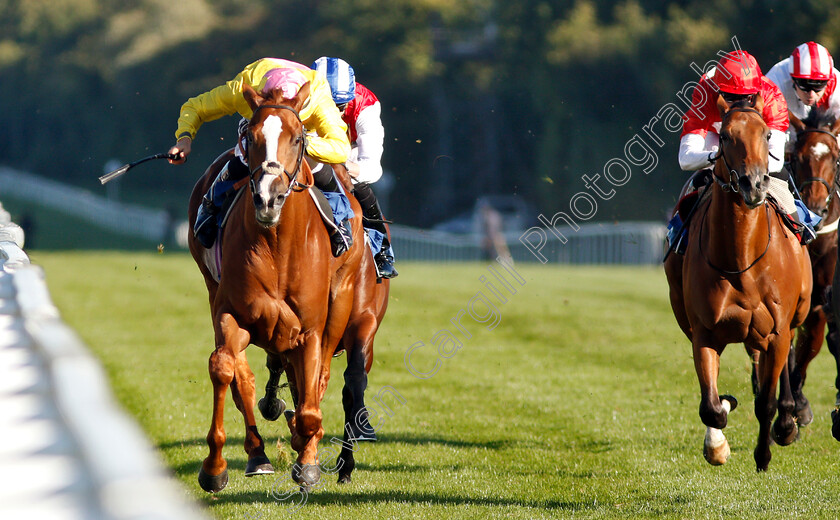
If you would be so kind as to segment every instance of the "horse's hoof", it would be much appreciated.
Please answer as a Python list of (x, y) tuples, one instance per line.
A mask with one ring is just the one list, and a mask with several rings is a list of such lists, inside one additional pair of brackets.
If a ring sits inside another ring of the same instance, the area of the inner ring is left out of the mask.
[(198, 477), (198, 482), (203, 490), (210, 493), (216, 493), (224, 489), (228, 482), (228, 473), (226, 469), (218, 475), (214, 476), (207, 474), (202, 467), (200, 470)]
[(813, 414), (810, 406), (811, 405), (807, 404), (803, 407), (795, 410), (795, 415), (797, 420), (797, 424), (801, 427), (806, 426), (812, 422), (813, 418)]
[(301, 488), (308, 487), (310, 488), (319, 482), (321, 473), (320, 466), (316, 464), (305, 464), (301, 465), (296, 463), (293, 467), (291, 473), (292, 479), (297, 483), (301, 485)]
[(780, 425), (778, 418), (774, 423), (772, 430), (772, 438), (774, 442), (780, 446), (787, 446), (796, 441), (799, 437), (799, 429), (794, 421), (793, 426), (788, 432)]
[(375, 430), (366, 422), (361, 429), (355, 425), (348, 426), (348, 441), (353, 442), (361, 441), (368, 442), (376, 442), (377, 438)]
[(710, 464), (716, 466), (725, 464), (728, 460), (731, 453), (729, 445), (721, 430), (712, 428), (707, 428), (706, 437), (704, 442), (703, 453), (705, 460)]
[(831, 412), (832, 422), (832, 435), (836, 440), (840, 441), (840, 410), (836, 409)]
[(286, 406), (284, 401), (276, 398), (268, 399), (264, 397), (259, 400), (258, 407), (263, 417), (269, 421), (276, 421), (285, 410)]
[(351, 483), (351, 477), (350, 473), (345, 475), (339, 475), (338, 482), (338, 484), (347, 484)]
[(730, 407), (729, 413), (730, 413), (736, 409), (738, 405), (738, 401), (737, 400), (734, 396), (730, 395), (726, 394), (728, 395), (724, 395), (720, 396), (720, 400), (722, 401), (724, 400), (729, 401)]
[(295, 411), (293, 410), (288, 409), (283, 412), (284, 416), (288, 423), (294, 419), (295, 415)]
[(261, 456), (248, 460), (245, 472), (245, 476), (248, 477), (259, 475), (272, 474), (275, 472), (274, 468), (266, 456)]

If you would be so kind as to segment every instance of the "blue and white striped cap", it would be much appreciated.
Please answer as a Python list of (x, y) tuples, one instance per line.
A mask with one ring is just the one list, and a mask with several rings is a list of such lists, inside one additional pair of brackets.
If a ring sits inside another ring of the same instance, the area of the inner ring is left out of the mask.
[(346, 62), (340, 58), (324, 57), (320, 57), (312, 64), (311, 68), (321, 72), (327, 79), (331, 89), (333, 100), (337, 105), (347, 103), (353, 100), (355, 96), (355, 77), (353, 68)]

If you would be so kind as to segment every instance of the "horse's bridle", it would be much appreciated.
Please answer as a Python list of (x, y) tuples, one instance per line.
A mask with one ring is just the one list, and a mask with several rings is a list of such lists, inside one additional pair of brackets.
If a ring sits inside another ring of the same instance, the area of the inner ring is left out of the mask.
[[(742, 174), (730, 166), (724, 153), (722, 144), (718, 154), (710, 159), (713, 163), (722, 158), (725, 166), (729, 174), (729, 182), (726, 182), (715, 175), (711, 175), (724, 191), (731, 191), (737, 194), (740, 190), (739, 182)], [(730, 114), (736, 112), (742, 112), (753, 113), (763, 120), (762, 114), (756, 109), (748, 107), (734, 107), (725, 113), (721, 125)]]
[[(840, 180), (838, 177), (840, 173), (840, 155), (839, 153), (835, 163), (835, 178), (833, 187), (824, 179), (820, 177), (810, 177), (801, 181), (798, 189), (801, 193), (806, 185), (817, 182), (822, 184), (826, 187), (828, 194), (825, 201), (826, 207), (830, 206), (833, 197), (840, 189)], [(802, 135), (809, 133), (821, 133), (831, 136), (836, 142), (837, 136), (832, 132), (823, 129), (811, 128), (797, 133), (797, 144)], [(796, 181), (796, 173), (798, 161), (797, 162), (795, 153), (791, 158), (790, 163), (790, 169)]]
[[(301, 191), (310, 187), (306, 184), (300, 183), (296, 180), (301, 168), (307, 144), (306, 132), (299, 114), (294, 108), (286, 105), (271, 105), (267, 104), (258, 106), (253, 112), (252, 119), (259, 110), (268, 108), (275, 109), (281, 109), (291, 111), (301, 124), (302, 131), (298, 137), (300, 140), (299, 150), (294, 171), (290, 173), (283, 164), (283, 171), (286, 175), (289, 181), (289, 185), (286, 191), (281, 197), (284, 198), (288, 196), (291, 191)], [(249, 184), (252, 193), (256, 193), (257, 189), (255, 177), (258, 172), (263, 169), (261, 164), (250, 169), (250, 179)]]

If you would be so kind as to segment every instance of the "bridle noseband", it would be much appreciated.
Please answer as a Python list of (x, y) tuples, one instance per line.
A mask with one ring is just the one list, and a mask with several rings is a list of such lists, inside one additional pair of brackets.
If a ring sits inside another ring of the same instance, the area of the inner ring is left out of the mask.
[[(306, 133), (299, 114), (294, 108), (286, 105), (280, 105), (268, 104), (258, 106), (253, 112), (252, 119), (256, 116), (257, 112), (262, 109), (278, 109), (287, 110), (293, 113), (301, 125), (302, 130), (299, 136), (299, 150), (294, 171), (290, 173), (283, 164), (283, 170), (289, 181), (289, 185), (285, 193), (280, 196), (285, 199), (292, 191), (302, 191), (311, 187), (296, 180), (301, 168), (307, 143)], [(252, 194), (258, 193), (255, 178), (257, 173), (264, 169), (261, 164), (250, 169), (250, 179), (249, 183)]]
[[(731, 167), (724, 153), (722, 143), (719, 152), (717, 156), (710, 158), (711, 162), (715, 162), (719, 159), (723, 159), (724, 165), (728, 171), (729, 175), (729, 182), (726, 182), (715, 175), (711, 175), (724, 191), (731, 191), (735, 193), (740, 192), (739, 182), (742, 176), (738, 171)], [(756, 109), (748, 107), (733, 107), (725, 113), (721, 126), (731, 113), (739, 112), (753, 113), (763, 120), (762, 114)]]

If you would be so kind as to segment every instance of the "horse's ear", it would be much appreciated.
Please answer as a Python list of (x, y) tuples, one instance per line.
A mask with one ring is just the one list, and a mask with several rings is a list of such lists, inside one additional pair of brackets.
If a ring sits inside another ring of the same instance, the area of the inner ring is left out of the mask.
[(837, 135), (840, 133), (840, 117), (836, 118), (831, 124), (829, 128), (831, 132)]
[(790, 111), (788, 111), (788, 115), (790, 124), (796, 131), (797, 133), (803, 131), (806, 127), (805, 123), (804, 123), (796, 116)]
[(254, 90), (251, 86), (246, 83), (243, 83), (243, 95), (246, 101), (250, 107), (253, 112), (264, 102), (264, 98)]
[(757, 111), (762, 114), (765, 104), (763, 97), (760, 92), (754, 95), (753, 100), (752, 107)]
[(308, 81), (302, 85), (295, 96), (290, 103), (293, 108), (299, 112), (309, 97), (310, 93), (311, 85), (309, 81)]
[(720, 114), (722, 120), (726, 113), (729, 109), (729, 106), (723, 98), (723, 96), (719, 94), (717, 100), (716, 104)]

